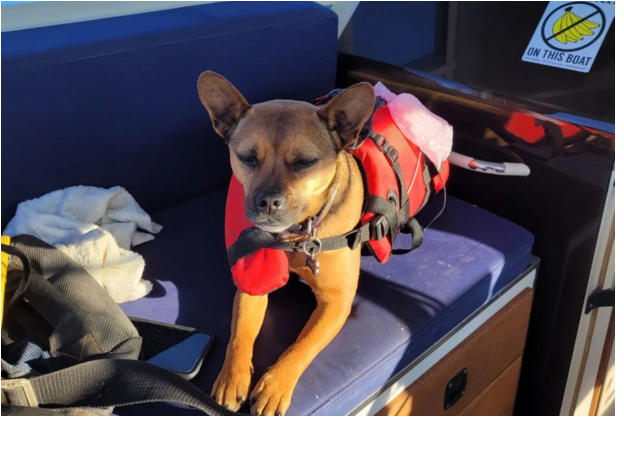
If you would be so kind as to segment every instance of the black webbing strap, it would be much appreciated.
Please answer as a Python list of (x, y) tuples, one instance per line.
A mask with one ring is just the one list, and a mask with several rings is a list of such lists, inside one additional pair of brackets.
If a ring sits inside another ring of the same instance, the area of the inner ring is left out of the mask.
[(234, 265), (238, 260), (255, 252), (263, 248), (269, 248), (286, 250), (290, 250), (291, 243), (283, 243), (278, 240), (275, 234), (254, 227), (244, 230), (238, 238), (227, 251), (228, 259), (230, 266)]
[(423, 179), (425, 187), (425, 196), (422, 202), (420, 207), (417, 212), (419, 212), (427, 203), (430, 197), (431, 192), (432, 180), (431, 174), (430, 174), (428, 158), (421, 152), (421, 156), (423, 159)]
[[(393, 249), (391, 253), (399, 255), (406, 254), (419, 247), (423, 243), (424, 232), (419, 222), (413, 216), (408, 218), (401, 228), (401, 233), (410, 233), (412, 240), (410, 248), (404, 248)], [(419, 208), (416, 213), (420, 212), (427, 203), (430, 197), (432, 189), (432, 178), (430, 172), (428, 158), (421, 152), (421, 158), (423, 158), (423, 180), (425, 187), (425, 196)]]
[(375, 236), (379, 236), (379, 238), (390, 235), (390, 242), (394, 243), (399, 226), (399, 217), (396, 204), (391, 201), (375, 195), (370, 195), (366, 204), (366, 211), (378, 214), (379, 215), (370, 222), (373, 228)]
[(409, 211), (409, 198), (405, 184), (402, 169), (399, 163), (397, 150), (387, 142), (384, 136), (377, 133), (371, 129), (369, 136), (375, 144), (384, 154), (390, 162), (392, 166), (396, 176), (400, 191), (399, 195), (400, 201), (400, 212)]
[(591, 134), (585, 129), (580, 127), (580, 131), (573, 136), (568, 138), (564, 138), (562, 128), (556, 124), (548, 121), (543, 121), (541, 124), (545, 131), (545, 139), (550, 142), (556, 154), (565, 155), (580, 153), (584, 150), (570, 146), (570, 144), (586, 139)]
[[(283, 242), (279, 241), (276, 235), (255, 228), (251, 228), (243, 234), (239, 238), (227, 251), (228, 260), (231, 266), (235, 264), (238, 260), (247, 256), (263, 248), (269, 248), (294, 252), (305, 252), (306, 245), (311, 241)], [(327, 238), (317, 239), (320, 244), (314, 252), (336, 250), (347, 247), (354, 249), (360, 244), (368, 241), (375, 236), (371, 231), (369, 222), (349, 232), (340, 235)]]
[(392, 254), (402, 255), (410, 252), (421, 245), (423, 241), (424, 232), (418, 221), (414, 217), (410, 217), (407, 221), (402, 227), (401, 232), (410, 234), (412, 238), (411, 247), (403, 249), (393, 249)]
[(347, 247), (354, 249), (359, 245), (368, 241), (374, 237), (371, 231), (370, 223), (367, 223), (347, 233), (337, 236), (321, 239), (322, 246), (321, 247), (322, 251), (326, 251), (335, 250)]
[(169, 371), (142, 361), (126, 359), (99, 359), (78, 364), (71, 367), (29, 379), (2, 380), (2, 394), (3, 404), (22, 407), (107, 407), (124, 406), (155, 402), (167, 402), (189, 406), (199, 410), (208, 415), (237, 415), (218, 404), (192, 383)]

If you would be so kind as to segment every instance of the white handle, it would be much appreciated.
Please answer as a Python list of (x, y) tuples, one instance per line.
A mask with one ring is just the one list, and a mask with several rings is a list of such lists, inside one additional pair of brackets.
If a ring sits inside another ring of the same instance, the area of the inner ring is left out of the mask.
[(526, 164), (520, 163), (504, 163), (505, 171), (504, 175), (513, 176), (526, 176), (530, 175), (530, 168)]
[(477, 172), (488, 174), (508, 176), (527, 176), (530, 174), (530, 170), (527, 165), (520, 163), (503, 163), (483, 161), (455, 152), (451, 152), (449, 156), (449, 163), (453, 165)]

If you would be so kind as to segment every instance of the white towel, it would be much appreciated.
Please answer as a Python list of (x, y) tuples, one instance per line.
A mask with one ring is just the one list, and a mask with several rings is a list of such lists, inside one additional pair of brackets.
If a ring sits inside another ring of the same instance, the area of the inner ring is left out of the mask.
[(151, 221), (150, 217), (124, 188), (118, 186), (108, 189), (89, 186), (74, 186), (49, 193), (41, 197), (23, 202), (18, 205), (16, 214), (8, 224), (3, 234), (13, 236), (24, 234), (32, 235), (55, 247), (84, 267), (97, 282), (102, 285), (117, 303), (138, 299), (149, 293), (152, 287), (150, 282), (142, 279), (145, 264), (142, 256), (128, 249), (155, 238), (152, 233), (158, 233), (163, 227)]

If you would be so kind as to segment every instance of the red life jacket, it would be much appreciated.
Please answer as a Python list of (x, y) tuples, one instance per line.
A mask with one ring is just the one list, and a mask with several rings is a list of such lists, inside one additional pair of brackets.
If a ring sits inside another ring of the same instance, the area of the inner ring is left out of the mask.
[(517, 112), (512, 112), (502, 129), (508, 133), (510, 137), (520, 139), (522, 142), (534, 145), (538, 145), (543, 142), (548, 138), (556, 145), (563, 146), (585, 138), (591, 134), (601, 136), (608, 139), (613, 139), (614, 134), (580, 125), (575, 125), (561, 119), (538, 115), (533, 113)]
[[(425, 174), (429, 174), (430, 168), (425, 156), (416, 145), (405, 138), (392, 119), (388, 107), (384, 105), (377, 109), (372, 119), (372, 128), (377, 135), (381, 135), (398, 152), (398, 165), (400, 166), (409, 200), (409, 209), (408, 216), (414, 216), (424, 205), (428, 199), (432, 183), (435, 193), (443, 188), (448, 178), (449, 172), (449, 165), (448, 160), (444, 160), (440, 170), (431, 180), (427, 180)], [(359, 160), (363, 168), (368, 200), (374, 195), (385, 199), (400, 195), (400, 188), (395, 171), (385, 154), (380, 149), (374, 139), (368, 138), (351, 153)], [(387, 235), (384, 239), (368, 241), (373, 253), (382, 264), (389, 259), (392, 249), (391, 235)], [(377, 216), (375, 212), (365, 210), (362, 219), (362, 224), (370, 222)]]
[[(372, 118), (372, 126), (367, 138), (351, 152), (359, 161), (362, 168), (366, 189), (366, 199), (361, 220), (362, 225), (380, 223), (386, 227), (393, 227), (374, 205), (390, 206), (397, 214), (405, 219), (412, 217), (424, 206), (432, 189), (437, 192), (443, 188), (448, 178), (449, 172), (449, 160), (444, 160), (441, 167), (434, 176), (430, 176), (432, 167), (425, 156), (416, 145), (406, 139), (395, 124), (385, 104), (376, 109)], [(231, 270), (234, 283), (240, 290), (251, 295), (263, 295), (285, 285), (289, 277), (287, 257), (284, 250), (263, 248), (231, 262)], [(246, 217), (244, 206), (245, 201), (243, 188), (239, 181), (232, 175), (227, 198), (225, 220), (225, 234), (226, 246), (229, 250), (244, 232), (254, 226)], [(386, 263), (392, 252), (392, 243), (398, 227), (404, 225), (404, 220), (399, 219), (399, 223), (394, 224), (394, 229), (385, 229), (380, 239), (374, 239), (375, 234), (371, 233), (371, 239), (367, 242), (372, 252), (381, 263)], [(405, 198), (401, 200), (402, 189), (397, 174), (397, 169), (402, 175)], [(404, 211), (399, 214), (401, 204), (405, 206)]]
[(559, 128), (562, 138), (566, 139), (574, 137), (581, 133), (582, 129), (568, 122), (559, 119), (541, 120), (530, 114), (519, 112), (513, 112), (504, 126), (506, 131), (528, 143), (535, 144), (543, 140), (546, 136), (546, 125), (556, 126)]

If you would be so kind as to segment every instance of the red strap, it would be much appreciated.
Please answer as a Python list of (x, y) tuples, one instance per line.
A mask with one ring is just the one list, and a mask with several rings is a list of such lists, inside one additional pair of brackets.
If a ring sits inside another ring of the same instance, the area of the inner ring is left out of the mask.
[(445, 185), (448, 180), (450, 171), (450, 167), (448, 159), (443, 161), (439, 171), (433, 178), (433, 183), (434, 189), (436, 193), (443, 189)]

